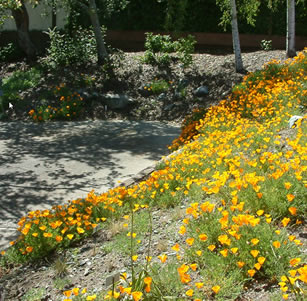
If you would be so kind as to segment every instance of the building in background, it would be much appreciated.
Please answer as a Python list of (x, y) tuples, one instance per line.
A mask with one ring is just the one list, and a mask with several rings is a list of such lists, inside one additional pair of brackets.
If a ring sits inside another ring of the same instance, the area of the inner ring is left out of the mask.
[[(63, 9), (58, 9), (54, 15), (52, 13), (52, 8), (43, 4), (39, 4), (34, 9), (30, 4), (26, 4), (27, 11), (29, 15), (29, 30), (32, 31), (32, 30), (43, 31), (47, 30), (53, 27), (54, 23), (58, 29), (63, 29), (65, 25), (67, 16), (67, 12)], [(8, 18), (0, 29), (0, 31), (16, 31), (16, 26), (13, 18)]]

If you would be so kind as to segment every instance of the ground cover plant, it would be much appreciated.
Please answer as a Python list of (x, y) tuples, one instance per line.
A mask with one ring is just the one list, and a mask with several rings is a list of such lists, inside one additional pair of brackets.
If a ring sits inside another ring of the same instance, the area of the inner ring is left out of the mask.
[[(260, 71), (246, 75), (242, 83), (234, 87), (231, 95), (216, 106), (197, 111), (184, 122), (181, 136), (170, 145), (171, 150), (179, 150), (164, 159), (164, 163), (145, 180), (130, 187), (118, 187), (100, 195), (91, 192), (87, 198), (74, 200), (49, 210), (30, 212), (18, 222), (20, 236), (0, 259), (3, 267), (12, 262), (29, 262), (71, 245), (119, 219), (124, 219), (121, 240), (129, 247), (127, 252), (130, 264), (129, 273), (122, 273), (120, 281), (115, 281), (108, 291), (89, 292), (83, 287), (75, 287), (62, 291), (62, 300), (165, 300), (173, 298), (177, 300), (238, 300), (245, 290), (258, 282), (280, 285), (280, 292), (275, 295), (276, 300), (292, 298), (303, 300), (306, 296), (307, 269), (303, 243), (296, 233), (304, 225), (306, 216), (306, 131), (307, 67), (307, 50), (283, 64), (271, 62)], [(169, 248), (161, 248), (159, 256), (152, 256), (152, 211), (156, 208), (172, 208), (177, 206), (185, 207), (185, 211), (178, 229), (173, 233), (174, 239)], [(289, 129), (288, 119), (294, 115), (303, 116)]]
[(157, 79), (156, 77), (153, 81), (145, 85), (144, 86), (144, 90), (149, 94), (157, 94), (157, 95), (167, 91), (170, 87), (171, 82), (168, 82), (162, 79)]
[(3, 95), (0, 99), (0, 114), (5, 112), (5, 108), (8, 108), (10, 103), (14, 107), (20, 107), (23, 111), (26, 105), (23, 100), (22, 96), (19, 93), (29, 88), (33, 88), (39, 85), (40, 79), (42, 72), (37, 68), (31, 68), (25, 72), (23, 71), (16, 71), (12, 76), (8, 78), (4, 78), (2, 87), (3, 91)]
[(83, 99), (80, 94), (75, 92), (73, 93), (67, 88), (65, 84), (60, 84), (60, 86), (56, 86), (53, 92), (55, 97), (58, 99), (58, 103), (52, 106), (45, 104), (40, 106), (36, 109), (30, 109), (29, 114), (34, 121), (45, 121), (55, 119), (62, 120), (60, 119), (66, 120), (70, 120), (78, 118), (82, 109), (84, 105)]

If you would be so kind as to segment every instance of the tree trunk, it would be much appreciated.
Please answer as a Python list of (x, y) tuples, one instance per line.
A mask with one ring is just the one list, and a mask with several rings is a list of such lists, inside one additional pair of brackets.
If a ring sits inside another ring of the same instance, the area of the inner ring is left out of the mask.
[(272, 36), (273, 28), (273, 15), (271, 10), (270, 9), (268, 20), (268, 30), (267, 34), (271, 37)]
[(233, 50), (234, 50), (235, 58), (236, 71), (237, 73), (241, 73), (244, 72), (243, 64), (241, 54), (240, 42), (239, 35), (238, 27), (237, 16), (236, 1), (234, 0), (230, 0), (231, 7), (232, 21), (231, 20), (232, 28)]
[(29, 18), (26, 7), (25, 6), (23, 0), (21, 3), (21, 7), (17, 9), (11, 10), (13, 16), (16, 24), (17, 29), (18, 41), (19, 45), (24, 52), (26, 53), (27, 57), (31, 60), (35, 58), (36, 54), (36, 49), (30, 38), (29, 31)]
[(296, 56), (295, 43), (295, 0), (287, 0), (287, 35), (286, 54), (288, 58), (290, 58)]
[(98, 16), (97, 13), (97, 9), (96, 5), (95, 0), (89, 0), (89, 7), (88, 11), (93, 28), (96, 40), (97, 45), (98, 61), (98, 65), (102, 65), (108, 57), (108, 54), (105, 45), (104, 40), (101, 29)]
[(51, 8), (51, 12), (52, 24), (51, 26), (53, 30), (56, 26), (57, 24), (57, 8), (54, 0), (52, 0)]

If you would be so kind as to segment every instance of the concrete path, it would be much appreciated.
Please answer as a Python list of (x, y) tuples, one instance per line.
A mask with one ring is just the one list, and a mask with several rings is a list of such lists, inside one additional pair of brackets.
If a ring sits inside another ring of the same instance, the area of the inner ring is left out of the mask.
[(32, 210), (49, 208), (55, 204), (63, 203), (69, 200), (85, 196), (93, 189), (98, 193), (118, 185), (118, 180), (123, 181), (149, 166), (153, 165), (164, 155), (168, 153), (166, 146), (180, 134), (180, 127), (159, 122), (100, 121), (83, 121), (81, 122), (57, 122), (37, 124), (20, 122), (0, 123), (0, 249), (7, 247), (9, 241), (14, 239), (16, 224), (20, 217)]

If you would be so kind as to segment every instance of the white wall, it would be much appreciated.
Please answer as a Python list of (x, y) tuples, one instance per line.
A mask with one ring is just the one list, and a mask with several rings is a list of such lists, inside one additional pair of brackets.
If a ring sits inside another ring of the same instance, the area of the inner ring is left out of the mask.
[[(29, 30), (47, 30), (52, 25), (52, 21), (51, 8), (45, 5), (41, 4), (37, 6), (34, 9), (31, 5), (27, 4), (26, 3), (26, 7), (29, 15)], [(62, 9), (58, 11), (57, 12), (57, 28), (61, 29), (62, 28), (64, 27), (66, 21), (65, 20), (67, 16), (67, 12), (66, 12)], [(2, 28), (1, 27), (1, 31), (8, 30), (16, 30), (16, 26), (14, 20), (10, 18), (5, 21), (5, 22)]]

